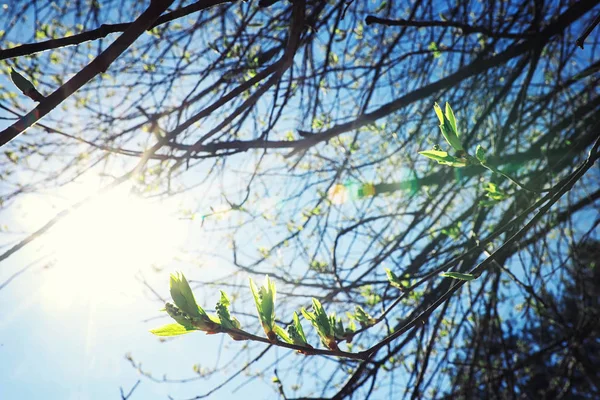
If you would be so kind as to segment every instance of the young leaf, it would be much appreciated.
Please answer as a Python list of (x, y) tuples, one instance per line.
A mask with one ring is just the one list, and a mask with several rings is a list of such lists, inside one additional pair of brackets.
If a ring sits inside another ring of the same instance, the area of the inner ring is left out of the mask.
[(170, 290), (171, 296), (177, 307), (182, 311), (192, 317), (207, 316), (203, 309), (198, 306), (195, 299), (188, 282), (184, 275), (181, 272), (176, 274), (171, 274), (170, 279)]
[(461, 273), (457, 272), (445, 272), (440, 274), (440, 276), (455, 279), (468, 281), (476, 279), (476, 276), (472, 274)]
[(176, 336), (189, 333), (195, 329), (190, 329), (184, 326), (174, 323), (176, 324), (170, 324), (154, 329), (150, 330), (150, 332), (157, 336), (167, 337), (168, 336)]
[(221, 331), (219, 319), (213, 316), (207, 314), (202, 310), (203, 314), (197, 317), (193, 317), (179, 309), (175, 306), (169, 303), (166, 303), (165, 308), (168, 314), (180, 324), (189, 329), (192, 329), (204, 331), (208, 334), (213, 334)]
[(451, 126), (448, 120), (445, 120), (444, 125), (439, 126), (441, 132), (445, 139), (452, 148), (457, 151), (465, 151), (456, 133)]
[(427, 150), (425, 151), (420, 151), (419, 154), (423, 155), (431, 159), (438, 161), (447, 161), (454, 157), (449, 156), (447, 152), (443, 151), (435, 150)]
[(456, 119), (454, 116), (454, 110), (453, 112), (451, 107), (449, 103), (446, 103), (446, 118), (450, 124), (456, 135), (456, 137), (461, 137), (458, 133), (458, 128), (456, 125)]
[(442, 111), (440, 107), (437, 102), (435, 103), (434, 104), (434, 108), (436, 115), (437, 115), (440, 122), (440, 126), (444, 124), (444, 116)]
[(455, 117), (453, 111), (450, 106), (448, 102), (447, 102), (445, 106), (445, 114), (446, 118), (449, 122), (453, 130), (457, 137), (459, 137), (460, 136), (457, 129), (457, 125)]
[(288, 334), (284, 329), (277, 325), (275, 325), (274, 330), (277, 335), (284, 341), (287, 343), (292, 344), (294, 344), (293, 341)]
[(267, 337), (272, 341), (276, 340), (276, 335), (274, 331), (275, 321), (275, 305), (276, 291), (274, 283), (266, 276), (264, 285), (258, 289), (250, 277), (250, 287), (253, 294), (259, 318)]
[(307, 343), (307, 340), (301, 324), (300, 323), (298, 315), (295, 311), (293, 317), (293, 323), (288, 328), (288, 333), (290, 338), (294, 344), (299, 345), (306, 346), (312, 348), (312, 346)]
[[(456, 121), (453, 113), (448, 103), (446, 105), (446, 116), (443, 114), (441, 109), (436, 102), (433, 106), (440, 123), (439, 127), (443, 136), (450, 146), (455, 150), (459, 152), (464, 152), (464, 149), (458, 137), (458, 134), (456, 128)], [(452, 119), (448, 118), (449, 115)]]
[(485, 187), (484, 185), (484, 190), (487, 192), (486, 195), (489, 198), (495, 203), (503, 200), (509, 197), (510, 196), (503, 191), (498, 188), (496, 184), (489, 182)]
[(353, 316), (354, 319), (359, 322), (359, 323), (362, 327), (366, 327), (372, 325), (377, 321), (369, 315), (369, 314), (365, 312), (363, 308), (359, 306), (355, 306), (355, 313)]
[(330, 319), (327, 315), (321, 304), (317, 299), (313, 298), (313, 312), (308, 312), (304, 307), (301, 311), (305, 318), (311, 321), (312, 325), (316, 328), (317, 332), (320, 337), (323, 344), (330, 349), (335, 351), (339, 350), (335, 339), (334, 328), (331, 323)]
[[(225, 292), (221, 290), (221, 297), (215, 308), (218, 316), (221, 327), (222, 327), (228, 330), (235, 330), (240, 329), (241, 324), (236, 318), (231, 316), (229, 311), (230, 301)], [(247, 338), (233, 332), (226, 332), (235, 340), (247, 340)]]
[(388, 268), (385, 268), (385, 273), (386, 271), (387, 278), (391, 285), (397, 288), (397, 289), (404, 290), (406, 289), (403, 285), (400, 278), (392, 271)]
[(463, 158), (459, 158), (451, 156), (447, 152), (438, 150), (425, 150), (418, 153), (429, 158), (435, 160), (439, 163), (455, 167), (463, 167), (467, 165), (467, 161)]
[(165, 303), (165, 310), (169, 316), (175, 320), (178, 324), (182, 325), (187, 328), (191, 328), (193, 329), (192, 325), (192, 321), (189, 315), (184, 313), (174, 305), (170, 303)]

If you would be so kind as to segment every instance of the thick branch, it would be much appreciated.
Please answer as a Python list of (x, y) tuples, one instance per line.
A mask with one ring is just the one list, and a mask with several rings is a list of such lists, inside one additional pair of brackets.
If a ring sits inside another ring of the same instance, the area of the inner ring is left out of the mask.
[(449, 27), (461, 29), (464, 34), (480, 33), (488, 37), (520, 39), (532, 37), (533, 33), (510, 33), (494, 32), (484, 27), (478, 26), (474, 26), (454, 21), (410, 21), (403, 19), (395, 20), (377, 17), (377, 16), (370, 15), (366, 17), (365, 21), (367, 25), (376, 24), (380, 24), (388, 26), (419, 27), (440, 27), (449, 28)]

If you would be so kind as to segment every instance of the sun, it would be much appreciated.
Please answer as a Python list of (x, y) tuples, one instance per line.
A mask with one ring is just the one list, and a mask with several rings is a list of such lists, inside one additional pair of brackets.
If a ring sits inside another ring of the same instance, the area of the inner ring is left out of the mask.
[(134, 195), (125, 187), (121, 187), (96, 198), (71, 214), (54, 227), (44, 240), (44, 248), (51, 249), (55, 263), (41, 291), (44, 301), (65, 306), (75, 299), (92, 298), (96, 301), (110, 301), (117, 295), (136, 287), (136, 275), (141, 271), (150, 270), (153, 265), (159, 265), (168, 262), (176, 255), (186, 238), (184, 222), (176, 217), (172, 211), (173, 207), (167, 206), (163, 203), (151, 202)]

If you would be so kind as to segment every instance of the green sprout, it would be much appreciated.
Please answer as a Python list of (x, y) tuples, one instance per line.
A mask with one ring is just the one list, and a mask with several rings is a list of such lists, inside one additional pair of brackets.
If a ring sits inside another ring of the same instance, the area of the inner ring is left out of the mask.
[(463, 146), (459, 139), (459, 134), (457, 129), (457, 125), (455, 117), (453, 111), (448, 103), (446, 103), (445, 110), (445, 115), (442, 111), (439, 105), (435, 102), (434, 109), (440, 122), (439, 127), (443, 136), (448, 143), (455, 151), (460, 152), (464, 152)]
[(356, 320), (363, 328), (366, 327), (370, 326), (376, 323), (376, 320), (369, 315), (363, 308), (357, 305), (355, 308), (355, 313), (350, 315), (352, 319)]
[[(158, 336), (176, 336), (199, 330), (204, 331), (208, 334), (226, 333), (236, 340), (247, 340), (253, 336), (242, 330), (240, 322), (230, 314), (231, 301), (224, 291), (220, 291), (220, 298), (215, 308), (217, 315), (209, 315), (197, 304), (189, 284), (184, 274), (178, 273), (170, 275), (170, 291), (174, 304), (166, 303), (164, 310), (176, 323), (163, 326), (149, 331)], [(298, 352), (304, 354), (311, 354), (312, 345), (308, 344), (306, 335), (299, 319), (298, 313), (294, 312), (292, 322), (288, 327), (286, 331), (275, 323), (275, 305), (276, 291), (274, 282), (266, 276), (264, 284), (259, 289), (250, 278), (250, 287), (253, 294), (259, 319), (269, 341), (276, 344), (278, 335), (284, 342), (302, 347)], [(338, 342), (345, 341), (350, 345), (355, 331), (354, 320), (359, 322), (364, 328), (377, 322), (360, 307), (356, 307), (355, 314), (350, 315), (350, 327), (345, 329), (342, 318), (337, 318), (335, 314), (327, 315), (319, 301), (313, 298), (313, 306), (314, 312), (307, 312), (304, 308), (300, 311), (314, 325), (323, 343), (328, 349), (339, 352)]]
[(318, 299), (313, 298), (313, 312), (308, 312), (304, 307), (301, 311), (305, 318), (310, 321), (317, 331), (322, 343), (328, 348), (334, 351), (338, 351), (340, 350), (337, 344), (336, 337), (336, 328), (340, 329), (336, 325), (335, 314), (329, 317)]
[[(297, 313), (294, 311), (293, 318), (293, 322), (288, 327), (287, 332), (280, 327), (275, 325), (275, 332), (287, 343), (305, 347), (312, 349), (312, 346), (308, 343)], [(298, 350), (298, 352), (306, 354), (308, 351)]]
[(177, 307), (183, 312), (193, 317), (199, 317), (204, 312), (197, 304), (188, 282), (184, 275), (180, 273), (170, 275), (170, 294)]
[(385, 268), (386, 275), (388, 280), (392, 286), (403, 291), (405, 291), (409, 285), (409, 281), (407, 280), (403, 280), (399, 277), (392, 271), (388, 268)]
[(157, 336), (165, 336), (163, 337), (172, 336), (176, 336), (189, 333), (196, 329), (190, 329), (177, 323), (173, 324), (168, 324), (158, 328), (150, 330), (150, 332)]
[(434, 160), (441, 164), (448, 165), (454, 167), (464, 167), (468, 165), (472, 162), (471, 157), (468, 156), (460, 140), (457, 126), (457, 122), (453, 111), (447, 102), (443, 113), (439, 105), (435, 102), (434, 109), (436, 114), (440, 122), (439, 128), (446, 141), (456, 153), (456, 156), (451, 155), (447, 152), (442, 150), (436, 145), (433, 149), (419, 152), (419, 154)]
[(228, 331), (227, 333), (235, 340), (247, 340), (247, 338), (232, 331), (240, 330), (241, 324), (236, 318), (231, 316), (229, 311), (230, 301), (228, 297), (224, 291), (220, 291), (221, 297), (215, 308), (220, 321), (221, 327)]
[[(477, 145), (474, 157), (467, 153), (462, 144), (459, 138), (456, 119), (450, 106), (447, 102), (443, 113), (439, 105), (435, 102), (434, 109), (440, 123), (439, 127), (445, 139), (451, 147), (455, 151), (455, 155), (450, 155), (448, 152), (444, 151), (436, 144), (432, 150), (419, 151), (419, 154), (434, 160), (441, 164), (448, 165), (454, 167), (464, 167), (470, 165), (478, 165), (502, 176), (521, 188), (533, 192), (544, 192), (549, 190), (541, 190), (533, 189), (521, 183), (517, 180), (494, 166), (487, 163), (487, 158), (486, 151), (481, 145)], [(481, 205), (490, 205), (494, 202), (485, 202)]]
[(257, 310), (257, 312), (263, 328), (267, 336), (270, 341), (277, 341), (277, 336), (275, 332), (275, 302), (276, 292), (274, 283), (266, 276), (264, 285), (258, 289), (252, 279), (250, 277), (250, 287), (253, 294)]
[(170, 292), (175, 305), (166, 302), (165, 312), (178, 323), (165, 326), (149, 331), (158, 336), (171, 336), (184, 334), (196, 330), (204, 331), (208, 334), (213, 334), (221, 331), (221, 326), (218, 317), (207, 314), (196, 302), (188, 282), (183, 274), (180, 273), (170, 276)]

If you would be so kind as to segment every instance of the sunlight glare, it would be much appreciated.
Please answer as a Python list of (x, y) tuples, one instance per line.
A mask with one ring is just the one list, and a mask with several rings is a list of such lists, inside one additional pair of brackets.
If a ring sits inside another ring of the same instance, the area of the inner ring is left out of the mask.
[(133, 195), (125, 188), (120, 188), (99, 197), (67, 217), (49, 233), (45, 243), (54, 252), (56, 263), (54, 270), (42, 289), (43, 299), (58, 307), (65, 308), (72, 302), (86, 299), (109, 302), (117, 294), (126, 294), (133, 288), (137, 289), (139, 284), (134, 280), (137, 272), (168, 261), (176, 255), (177, 247), (183, 245), (186, 238), (184, 223), (168, 212), (170, 208), (161, 203), (153, 203)]

